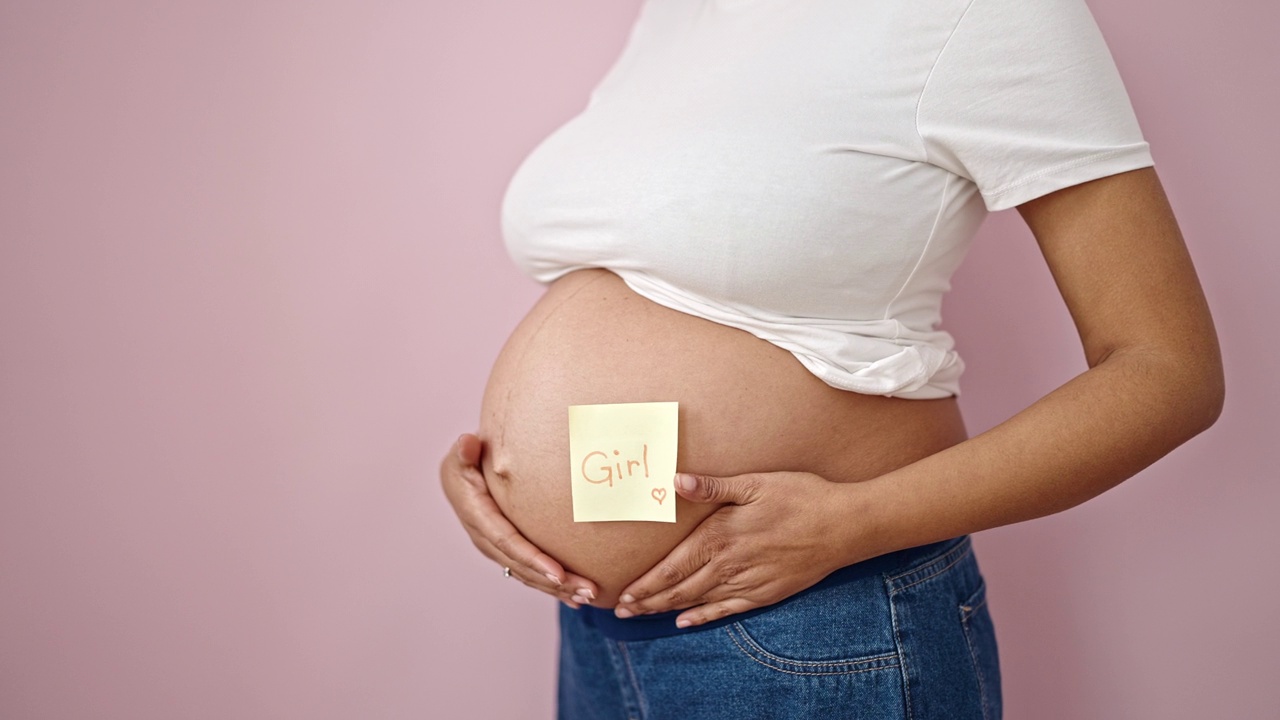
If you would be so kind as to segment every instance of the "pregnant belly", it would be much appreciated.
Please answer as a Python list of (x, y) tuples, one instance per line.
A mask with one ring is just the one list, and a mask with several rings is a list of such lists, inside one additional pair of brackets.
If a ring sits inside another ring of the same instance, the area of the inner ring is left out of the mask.
[(677, 499), (677, 522), (572, 522), (567, 407), (576, 404), (670, 401), (679, 402), (678, 471), (721, 476), (783, 470), (813, 472), (835, 482), (854, 482), (872, 478), (966, 439), (966, 432), (955, 399), (919, 400), (857, 394), (830, 387), (809, 372), (791, 353), (746, 332), (661, 306), (633, 292), (616, 274), (592, 268), (568, 274), (554, 282), (513, 332), (496, 360), (484, 394), (479, 435), (486, 446), (481, 465), (497, 504), (528, 539), (572, 571), (595, 581), (602, 589), (595, 606), (613, 607), (622, 589), (657, 563), (717, 507)]

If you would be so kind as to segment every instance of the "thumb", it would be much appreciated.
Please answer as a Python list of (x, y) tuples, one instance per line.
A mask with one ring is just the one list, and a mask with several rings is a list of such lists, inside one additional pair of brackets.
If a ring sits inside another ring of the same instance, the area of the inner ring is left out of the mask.
[(677, 494), (691, 501), (709, 503), (727, 503), (741, 505), (751, 502), (756, 498), (759, 482), (755, 473), (728, 477), (717, 477), (696, 474), (678, 473), (675, 478)]
[(478, 466), (481, 458), (483, 444), (479, 437), (470, 433), (462, 433), (455, 443), (455, 449), (459, 460), (465, 465)]

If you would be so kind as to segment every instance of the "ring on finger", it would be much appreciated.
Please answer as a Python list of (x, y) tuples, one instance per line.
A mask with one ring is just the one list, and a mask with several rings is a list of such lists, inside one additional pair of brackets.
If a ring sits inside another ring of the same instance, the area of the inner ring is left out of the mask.
[(512, 577), (512, 572), (510, 566), (503, 566), (503, 574), (504, 578), (508, 578)]

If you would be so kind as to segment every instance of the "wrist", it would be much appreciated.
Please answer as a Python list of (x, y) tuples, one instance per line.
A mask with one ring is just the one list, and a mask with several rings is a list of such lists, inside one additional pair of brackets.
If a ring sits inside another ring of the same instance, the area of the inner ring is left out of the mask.
[(910, 540), (904, 537), (892, 511), (893, 506), (880, 490), (887, 484), (880, 481), (882, 477), (870, 480), (850, 483), (837, 483), (837, 498), (832, 504), (842, 519), (836, 528), (835, 544), (840, 550), (840, 568), (907, 547), (911, 547)]

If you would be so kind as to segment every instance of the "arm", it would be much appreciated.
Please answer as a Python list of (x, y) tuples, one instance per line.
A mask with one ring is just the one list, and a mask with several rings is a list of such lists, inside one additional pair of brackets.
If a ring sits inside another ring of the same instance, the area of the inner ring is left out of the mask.
[(1179, 228), (1154, 168), (1148, 167), (1065, 188), (1017, 207), (1033, 232), (1077, 328), (1089, 369), (1006, 421), (974, 438), (871, 481), (863, 501), (887, 547), (908, 547), (1056, 513), (1079, 504), (1119, 484), (1215, 423), (1224, 403), (1224, 370), (1212, 318)]
[[(993, 429), (875, 479), (852, 484), (824, 483), (805, 473), (775, 473), (724, 478), (700, 478), (697, 487), (680, 493), (691, 499), (734, 503), (716, 512), (658, 566), (623, 591), (635, 598), (619, 614), (653, 612), (703, 603), (677, 619), (693, 625), (780, 600), (818, 581), (833, 569), (888, 552), (1056, 513), (1084, 502), (1130, 477), (1216, 422), (1224, 402), (1224, 377), (1215, 329), (1189, 254), (1155, 170), (1149, 166), (1065, 188), (1017, 206), (1036, 238), (1077, 327), (1089, 369)], [(795, 519), (809, 512), (807, 524)]]

